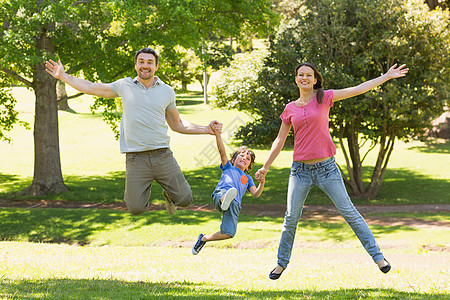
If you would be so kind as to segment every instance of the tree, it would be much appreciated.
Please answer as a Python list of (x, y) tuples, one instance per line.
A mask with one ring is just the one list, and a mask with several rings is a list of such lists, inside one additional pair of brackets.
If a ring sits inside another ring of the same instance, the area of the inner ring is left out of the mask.
[[(56, 80), (45, 72), (44, 60), (61, 58), (68, 69), (67, 73), (80, 74), (81, 70), (84, 77), (92, 81), (110, 82), (124, 76), (134, 76), (133, 57), (136, 50), (145, 46), (157, 47), (165, 54), (161, 60), (162, 64), (170, 62), (175, 57), (173, 47), (179, 44), (186, 48), (201, 49), (201, 38), (209, 35), (239, 35), (239, 30), (242, 24), (248, 24), (256, 30), (267, 28), (267, 18), (273, 17), (268, 0), (260, 0), (250, 3), (242, 0), (200, 1), (166, 0), (151, 2), (144, 0), (101, 1), (85, 0), (17, 0), (0, 2), (0, 23), (3, 28), (0, 38), (0, 107), (6, 107), (0, 113), (0, 123), (8, 125), (0, 129), (0, 135), (4, 140), (2, 132), (9, 129), (17, 120), (13, 107), (15, 101), (5, 87), (14, 80), (34, 90), (36, 98), (34, 129), (35, 159), (33, 182), (25, 193), (35, 195), (41, 195), (47, 193), (59, 193), (67, 190), (62, 177), (59, 150)], [(120, 100), (101, 100), (96, 104), (106, 106), (105, 120), (114, 125), (120, 116)], [(164, 71), (158, 74), (164, 78)]]
[[(240, 130), (238, 136), (257, 144), (268, 144), (276, 137), (279, 121), (279, 116), (285, 105), (298, 97), (298, 90), (293, 81), (295, 67), (299, 62), (310, 61), (318, 66), (325, 78), (325, 88), (342, 88), (353, 86), (386, 72), (393, 63), (405, 63), (413, 69), (407, 77), (386, 83), (374, 90), (363, 95), (335, 103), (330, 113), (330, 125), (332, 136), (338, 140), (347, 162), (347, 176), (343, 179), (353, 195), (359, 198), (374, 198), (379, 191), (396, 139), (407, 140), (421, 136), (433, 117), (440, 114), (449, 97), (449, 64), (447, 52), (449, 47), (448, 26), (448, 12), (437, 11), (429, 12), (421, 2), (405, 6), (403, 1), (392, 0), (382, 1), (344, 0), (340, 1), (324, 0), (305, 0), (302, 12), (281, 26), (277, 36), (271, 42), (264, 69), (259, 73), (258, 83), (260, 87), (246, 107), (255, 116), (256, 120)], [(369, 151), (378, 148), (377, 158), (369, 182), (365, 184), (363, 176), (363, 162), (368, 152), (360, 153), (365, 142), (370, 144)], [(237, 95), (233, 94), (227, 101), (231, 103)]]
[(431, 10), (433, 10), (439, 7), (443, 9), (449, 8), (450, 6), (450, 1), (448, 0), (425, 0), (424, 3), (426, 3), (430, 9)]
[(0, 88), (0, 141), (8, 142), (12, 141), (10, 137), (6, 135), (7, 131), (11, 130), (14, 124), (18, 123), (28, 128), (28, 123), (18, 120), (18, 112), (14, 109), (16, 102), (17, 102), (15, 98), (11, 96), (10, 89), (9, 87), (12, 83), (11, 79), (7, 77), (2, 73), (0, 71), (0, 82), (6, 87)]
[[(173, 74), (177, 71), (180, 55), (176, 50), (178, 45), (186, 49), (192, 49), (199, 58), (205, 63), (210, 59), (207, 52), (209, 41), (215, 41), (224, 36), (241, 36), (243, 27), (256, 33), (268, 34), (270, 28), (268, 20), (273, 24), (277, 24), (278, 18), (271, 8), (271, 3), (267, 0), (258, 0), (250, 2), (243, 0), (211, 0), (193, 1), (165, 0), (153, 5), (142, 6), (137, 12), (135, 8), (124, 5), (120, 11), (120, 22), (116, 22), (116, 30), (121, 32), (129, 38), (127, 46), (132, 49), (136, 49), (142, 46), (144, 38), (161, 53), (158, 75), (163, 80), (170, 83), (178, 78)], [(113, 100), (109, 99), (98, 99), (93, 108), (103, 107), (106, 122), (111, 126), (117, 137), (119, 133), (117, 127), (120, 120), (120, 99)], [(204, 82), (201, 78), (196, 77), (198, 81)], [(203, 70), (208, 65), (202, 65)], [(132, 55), (128, 61), (132, 62)], [(129, 65), (129, 70), (134, 68)], [(147, 37), (150, 33), (152, 37)]]

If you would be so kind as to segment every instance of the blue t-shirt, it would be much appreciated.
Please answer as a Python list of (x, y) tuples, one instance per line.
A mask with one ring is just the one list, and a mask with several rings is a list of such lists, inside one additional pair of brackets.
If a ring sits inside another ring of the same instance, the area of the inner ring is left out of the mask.
[(241, 204), (241, 200), (244, 195), (246, 190), (249, 190), (250, 187), (255, 186), (252, 177), (246, 174), (243, 171), (233, 166), (228, 160), (225, 166), (220, 165), (220, 168), (223, 172), (216, 189), (225, 189), (227, 190), (233, 187), (237, 189), (237, 193), (236, 200)]

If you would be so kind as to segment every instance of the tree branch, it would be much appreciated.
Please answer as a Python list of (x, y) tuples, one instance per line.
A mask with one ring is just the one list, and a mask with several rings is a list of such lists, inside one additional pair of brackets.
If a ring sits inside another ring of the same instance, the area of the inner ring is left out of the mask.
[(29, 81), (24, 78), (15, 72), (6, 68), (2, 67), (1, 70), (2, 71), (6, 73), (6, 74), (19, 81), (30, 87), (34, 86), (33, 85), (32, 82)]
[(71, 5), (74, 6), (75, 6), (87, 3), (91, 3), (94, 1), (92, 0), (79, 0), (75, 2)]
[(395, 143), (395, 135), (391, 135), (393, 136), (389, 136), (388, 144), (387, 149), (387, 154), (385, 159), (384, 164), (381, 170), (379, 177), (372, 193), (373, 196), (377, 195), (382, 185), (385, 173), (387, 168), (388, 162), (393, 151)]
[(82, 92), (75, 94), (75, 95), (63, 97), (61, 98), (57, 101), (58, 103), (62, 101), (68, 100), (79, 97), (80, 96), (84, 95), (84, 93), (80, 93)]
[(93, 59), (89, 59), (89, 60), (83, 62), (77, 65), (70, 68), (65, 72), (70, 75), (71, 74), (75, 73), (83, 69), (83, 67), (88, 66), (92, 60)]

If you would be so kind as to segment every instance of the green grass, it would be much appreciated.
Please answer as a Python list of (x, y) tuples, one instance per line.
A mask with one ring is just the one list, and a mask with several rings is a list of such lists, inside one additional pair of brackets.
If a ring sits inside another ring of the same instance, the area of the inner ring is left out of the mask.
[[(0, 292), (9, 299), (270, 299), (448, 299), (445, 281), (447, 277), (439, 271), (433, 271), (443, 257), (440, 253), (427, 254), (423, 256), (431, 268), (425, 272), (418, 272), (414, 269), (419, 265), (405, 262), (404, 259), (417, 259), (410, 255), (392, 257), (397, 269), (388, 275), (381, 274), (372, 263), (360, 255), (352, 255), (328, 253), (324, 252), (316, 254), (302, 253), (295, 258), (280, 280), (273, 282), (266, 277), (273, 263), (273, 251), (231, 249), (223, 250), (215, 249), (202, 256), (193, 257), (189, 250), (181, 248), (169, 249), (147, 247), (127, 248), (122, 247), (106, 248), (91, 248), (60, 245), (1, 243), (0, 250), (15, 251), (15, 259), (10, 255), (5, 256), (9, 265), (0, 267), (1, 271), (8, 272), (8, 277), (3, 277), (0, 286)], [(24, 245), (30, 253), (24, 253)], [(177, 261), (177, 267), (173, 266), (173, 261)], [(352, 270), (347, 269), (350, 264)]]
[[(442, 299), (448, 299), (448, 265), (449, 253), (444, 251), (445, 245), (436, 245), (436, 241), (449, 241), (450, 233), (447, 228), (416, 228), (405, 226), (371, 226), (378, 242), (393, 266), (390, 273), (382, 274), (364, 250), (346, 223), (338, 222), (300, 221), (290, 265), (279, 281), (271, 281), (266, 277), (276, 262), (276, 252), (283, 219), (242, 215), (236, 237), (230, 240), (207, 243), (199, 255), (193, 256), (190, 250), (199, 232), (216, 232), (220, 223), (220, 214), (182, 210), (171, 216), (164, 211), (152, 211), (140, 216), (132, 216), (126, 212), (103, 209), (24, 209), (10, 208), (0, 211), (0, 254), (0, 294), (6, 299), (195, 299)], [(435, 214), (422, 214), (422, 218), (435, 218)]]
[[(219, 230), (220, 213), (182, 210), (172, 216), (163, 211), (151, 211), (139, 216), (133, 216), (126, 212), (106, 209), (1, 208), (0, 216), (0, 299), (449, 299), (448, 243), (450, 232), (446, 227), (411, 227), (400, 221), (413, 217), (420, 220), (447, 222), (449, 213), (367, 213), (371, 217), (389, 217), (397, 219), (395, 225), (370, 225), (382, 250), (394, 268), (387, 274), (382, 274), (371, 260), (347, 224), (342, 221), (300, 220), (290, 265), (278, 281), (269, 280), (267, 275), (276, 263), (276, 255), (283, 219), (241, 215), (237, 234), (234, 239), (207, 244), (199, 255), (193, 256), (190, 249), (200, 232), (211, 233)], [(45, 195), (44, 199), (110, 203), (122, 201), (124, 185), (124, 158), (112, 133), (99, 114), (89, 114), (90, 97), (84, 96), (70, 103), (75, 113), (59, 112), (62, 169), (69, 192), (58, 195)], [(356, 204), (448, 203), (449, 169), (445, 167), (449, 161), (450, 144), (437, 141), (429, 144), (416, 141), (409, 144), (397, 142), (382, 189), (377, 199), (366, 201), (355, 200)], [(220, 176), (219, 159), (212, 136), (190, 136), (170, 132), (172, 149), (194, 192), (194, 199), (197, 204), (210, 204), (212, 192)], [(15, 194), (31, 184), (33, 167), (33, 133), (17, 126), (12, 132), (13, 144), (0, 143), (0, 198), (21, 198)], [(215, 109), (203, 104), (200, 93), (178, 95), (178, 105), (183, 118), (198, 124), (206, 124), (212, 119), (223, 121), (225, 128), (224, 140), (231, 145), (230, 133), (236, 124), (250, 119), (246, 114)], [(292, 151), (287, 149), (281, 153), (268, 174), (266, 187), (262, 196), (257, 199), (245, 196), (243, 203), (284, 204)], [(20, 119), (33, 123), (33, 98), (31, 92), (16, 87)], [(332, 204), (319, 189), (312, 189), (306, 204)], [(152, 202), (163, 202), (161, 188), (156, 183), (152, 189)], [(256, 149), (257, 169), (268, 155), (268, 150)], [(338, 149), (337, 162), (343, 165), (344, 160)], [(375, 156), (368, 156), (368, 165), (373, 162)], [(363, 170), (369, 175), (370, 166)]]
[[(71, 101), (70, 105), (75, 113), (59, 112), (61, 160), (63, 175), (69, 192), (59, 195), (47, 195), (45, 199), (109, 203), (122, 201), (125, 175), (124, 155), (120, 154), (118, 143), (109, 127), (102, 120), (100, 114), (90, 114), (89, 106), (93, 99), (87, 95)], [(426, 143), (417, 141), (408, 144), (397, 142), (385, 176), (383, 186), (375, 200), (355, 200), (355, 204), (375, 204), (379, 205), (396, 204), (449, 203), (448, 191), (450, 174), (450, 168), (442, 167), (450, 164), (450, 142), (437, 141)], [(199, 204), (210, 203), (212, 191), (216, 185), (221, 173), (217, 166), (220, 162), (213, 136), (197, 135), (183, 135), (169, 131), (172, 150), (194, 191), (195, 201)], [(11, 133), (13, 144), (0, 143), (0, 198), (17, 198), (16, 193), (24, 189), (31, 184), (33, 173), (33, 143), (32, 132), (21, 127), (16, 127)], [(210, 120), (217, 119), (224, 123), (224, 138), (230, 153), (234, 148), (231, 138), (236, 126), (252, 119), (244, 113), (215, 109), (203, 104), (201, 92), (190, 92), (178, 96), (178, 106), (183, 118), (199, 124), (208, 124)], [(262, 196), (256, 200), (247, 194), (244, 199), (244, 203), (285, 203), (287, 180), (292, 160), (292, 151), (288, 148), (279, 155), (267, 177), (267, 183)], [(14, 92), (19, 100), (17, 108), (21, 119), (32, 124), (34, 111), (34, 94), (23, 88), (15, 88)], [(314, 187), (307, 200), (307, 204), (331, 204), (328, 198), (318, 189)], [(269, 150), (256, 149), (257, 161), (252, 176), (268, 155)], [(155, 183), (152, 195), (152, 202), (163, 202), (160, 187)], [(375, 153), (367, 157), (367, 166), (363, 169), (366, 179), (370, 176)], [(345, 169), (343, 156), (338, 149), (337, 160)]]
[[(0, 240), (7, 241), (46, 243), (64, 243), (78, 245), (105, 246), (168, 246), (172, 247), (181, 246), (186, 246), (186, 242), (191, 243), (200, 232), (207, 233), (213, 233), (219, 229), (221, 217), (219, 212), (210, 212), (179, 210), (175, 216), (168, 215), (165, 210), (147, 212), (139, 216), (133, 216), (126, 212), (106, 209), (37, 209), (4, 208), (0, 212)], [(276, 218), (247, 215), (241, 215), (238, 226), (238, 233), (235, 238), (216, 243), (210, 243), (211, 247), (252, 248), (264, 248), (277, 246), (277, 242), (281, 233), (281, 225), (284, 218)], [(404, 225), (394, 225), (390, 226), (372, 225), (371, 228), (375, 235), (391, 241), (398, 240), (407, 240), (402, 246), (402, 251), (417, 252), (423, 247), (434, 246), (445, 248), (446, 241), (450, 240), (450, 232), (445, 228), (415, 228)], [(350, 228), (344, 221), (338, 222), (329, 222), (314, 220), (301, 220), (297, 231), (301, 238), (302, 242), (312, 243), (316, 246), (324, 243), (337, 242), (350, 248), (358, 247), (359, 243)], [(448, 220), (448, 214), (444, 213), (418, 214), (418, 219), (429, 220)], [(400, 213), (398, 214), (377, 214), (377, 216), (393, 216), (399, 221), (411, 215)]]
[[(148, 247), (131, 248), (127, 247), (101, 248), (77, 247), (62, 245), (0, 243), (0, 250), (14, 251), (14, 257), (10, 254), (5, 257), (8, 264), (0, 267), (0, 271), (7, 272), (8, 276), (3, 278), (0, 285), (0, 292), (9, 299), (225, 299), (448, 299), (445, 280), (449, 279), (436, 267), (444, 257), (439, 253), (423, 255), (430, 267), (426, 272), (416, 272), (418, 264), (405, 262), (409, 259), (418, 259), (413, 255), (392, 256), (393, 261), (397, 263), (396, 268), (387, 276), (378, 271), (375, 266), (361, 255), (355, 254), (340, 254), (321, 252), (313, 254), (303, 253), (296, 255), (290, 267), (279, 281), (270, 281), (267, 277), (268, 272), (274, 263), (272, 250), (210, 249), (210, 253), (202, 253), (195, 257), (190, 253), (190, 249), (178, 248), (169, 249)], [(347, 269), (350, 264), (352, 270)]]

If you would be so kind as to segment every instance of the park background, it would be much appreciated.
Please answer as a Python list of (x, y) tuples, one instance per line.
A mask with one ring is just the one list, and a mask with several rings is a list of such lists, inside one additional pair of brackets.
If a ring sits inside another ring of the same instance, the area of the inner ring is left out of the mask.
[[(199, 233), (216, 231), (220, 223), (220, 214), (211, 209), (211, 194), (220, 175), (219, 161), (213, 136), (188, 136), (170, 132), (172, 150), (193, 189), (195, 205), (190, 210), (180, 210), (172, 217), (164, 211), (161, 189), (156, 183), (153, 187), (151, 200), (154, 209), (141, 216), (132, 216), (121, 209), (124, 183), (124, 156), (120, 154), (114, 132), (103, 119), (108, 108), (100, 108), (91, 113), (91, 106), (99, 100), (84, 95), (69, 101), (70, 109), (57, 111), (61, 168), (67, 192), (34, 196), (17, 194), (31, 185), (34, 173), (34, 139), (31, 131), (20, 125), (7, 132), (12, 141), (0, 143), (0, 197), (6, 203), (1, 210), (0, 275), (1, 296), (5, 299), (173, 299), (177, 298), (198, 299), (273, 299), (448, 299), (449, 263), (448, 258), (449, 140), (433, 138), (412, 139), (407, 142), (397, 140), (379, 194), (373, 198), (354, 199), (355, 206), (364, 208), (364, 214), (384, 253), (394, 268), (387, 274), (382, 274), (373, 263), (345, 222), (334, 213), (320, 214), (320, 209), (333, 210), (328, 199), (320, 190), (314, 188), (307, 200), (304, 219), (300, 221), (291, 264), (279, 281), (271, 282), (267, 275), (276, 263), (277, 244), (284, 215), (270, 212), (285, 204), (287, 179), (292, 158), (292, 149), (288, 145), (276, 160), (267, 177), (267, 184), (263, 194), (258, 200), (246, 195), (243, 204), (258, 205), (259, 211), (241, 215), (237, 236), (231, 240), (208, 244), (197, 257), (189, 252)], [(233, 138), (238, 126), (255, 119), (248, 111), (219, 108), (213, 96), (206, 105), (201, 85), (194, 82), (182, 89), (181, 81), (172, 80), (177, 91), (177, 104), (182, 118), (202, 125), (215, 118), (224, 123), (224, 136), (229, 152), (242, 142)], [(21, 87), (14, 87), (9, 90), (17, 101), (14, 106), (20, 120), (34, 124), (36, 98), (32, 90)], [(233, 72), (232, 61), (229, 68), (224, 66), (215, 72), (208, 70), (211, 77), (209, 87), (220, 86), (220, 80)], [(268, 50), (260, 39), (252, 39), (251, 51), (235, 55), (235, 61), (249, 53)], [(257, 162), (252, 176), (267, 156), (270, 145), (255, 147)], [(376, 151), (371, 151), (365, 161), (364, 174), (369, 177), (376, 158)], [(53, 203), (77, 203), (76, 208), (52, 208)], [(339, 146), (336, 160), (342, 167), (347, 163)], [(100, 209), (101, 204), (115, 204), (115, 209)], [(77, 94), (71, 88), (67, 88), (68, 95)], [(382, 206), (393, 210), (378, 210)], [(234, 40), (234, 52), (238, 48)], [(445, 98), (436, 103), (445, 103)]]

